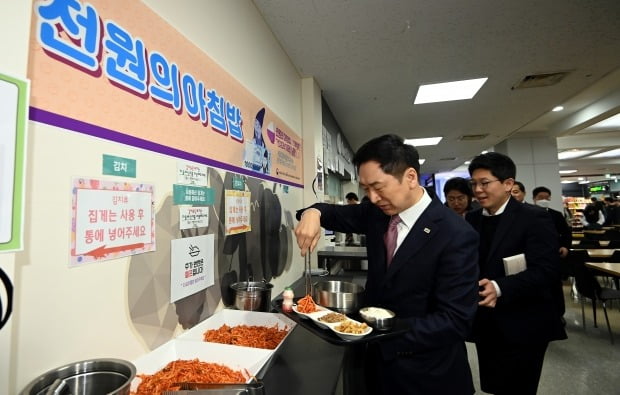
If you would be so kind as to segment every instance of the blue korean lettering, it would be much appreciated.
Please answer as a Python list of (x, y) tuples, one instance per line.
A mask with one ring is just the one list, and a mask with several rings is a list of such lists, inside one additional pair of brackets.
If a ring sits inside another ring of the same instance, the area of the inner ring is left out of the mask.
[[(38, 31), (37, 38), (44, 49), (78, 66), (90, 71), (97, 71), (99, 67), (98, 55), (100, 50), (99, 44), (101, 35), (98, 12), (88, 4), (84, 6), (77, 0), (55, 0), (45, 4), (37, 4), (36, 9), (38, 16)], [(61, 32), (65, 32), (69, 39), (61, 39)]]
[(200, 81), (198, 85), (198, 103), (200, 114), (200, 119), (203, 125), (206, 126), (208, 125), (208, 117), (207, 113), (208, 109), (207, 100), (207, 91), (202, 81)]
[(207, 92), (207, 106), (209, 110), (209, 117), (211, 122), (212, 128), (224, 134), (228, 134), (225, 117), (225, 98), (218, 95), (216, 90), (212, 89)]
[(242, 119), (239, 108), (228, 101), (226, 101), (226, 115), (228, 124), (228, 128), (230, 136), (234, 139), (239, 141), (243, 141), (243, 133), (241, 127), (242, 123)]
[(119, 25), (112, 21), (109, 21), (105, 23), (106, 29), (106, 35), (103, 44), (107, 52), (106, 56), (105, 71), (109, 79), (129, 89), (138, 93), (143, 94), (147, 92), (146, 85), (147, 77), (144, 44), (140, 38), (135, 39)]
[(149, 57), (150, 75), (153, 77), (149, 87), (149, 91), (154, 100), (172, 107), (176, 111), (181, 110), (181, 96), (179, 82), (179, 72), (178, 65), (174, 63), (170, 63), (163, 54), (155, 51), (151, 51)]
[(199, 108), (199, 104), (197, 98), (199, 94), (197, 90), (197, 86), (195, 80), (191, 74), (184, 74), (182, 78), (182, 84), (183, 90), (184, 102), (188, 115), (193, 119), (197, 119), (200, 112)]

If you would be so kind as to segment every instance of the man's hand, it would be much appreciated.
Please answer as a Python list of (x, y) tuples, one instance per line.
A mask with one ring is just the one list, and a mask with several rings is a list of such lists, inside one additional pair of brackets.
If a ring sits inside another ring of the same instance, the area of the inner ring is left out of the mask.
[(559, 252), (560, 256), (563, 258), (565, 258), (568, 254), (569, 250), (565, 247), (560, 247)]
[(310, 251), (310, 252), (314, 250), (317, 244), (321, 234), (320, 215), (320, 210), (313, 208), (309, 208), (303, 212), (302, 216), (294, 231), (297, 239), (297, 243), (301, 251), (301, 255), (304, 256)]
[(479, 280), (479, 287), (483, 288), (479, 291), (479, 295), (481, 299), (478, 304), (482, 306), (493, 308), (495, 307), (497, 300), (497, 293), (495, 288), (492, 282), (488, 279), (484, 278), (484, 279)]

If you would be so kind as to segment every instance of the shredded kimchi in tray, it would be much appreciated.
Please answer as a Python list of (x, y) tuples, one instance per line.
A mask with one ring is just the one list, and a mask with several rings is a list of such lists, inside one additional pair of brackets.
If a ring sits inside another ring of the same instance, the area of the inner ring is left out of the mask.
[(271, 327), (261, 326), (249, 326), (247, 325), (229, 326), (225, 324), (217, 329), (207, 330), (204, 334), (204, 341), (218, 343), (274, 350), (286, 336), (288, 332), (289, 328), (279, 329), (277, 324)]
[(245, 375), (240, 371), (236, 371), (224, 365), (214, 363), (202, 362), (196, 358), (192, 360), (178, 360), (168, 363), (164, 368), (152, 375), (137, 374), (141, 381), (136, 391), (131, 395), (147, 395), (160, 394), (164, 391), (169, 390), (180, 390), (179, 386), (174, 384), (188, 382), (220, 384), (226, 383), (231, 384), (245, 383), (250, 375)]

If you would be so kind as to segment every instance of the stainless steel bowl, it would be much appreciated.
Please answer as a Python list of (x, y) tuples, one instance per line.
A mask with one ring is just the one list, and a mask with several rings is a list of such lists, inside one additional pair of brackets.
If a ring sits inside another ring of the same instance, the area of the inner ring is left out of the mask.
[(273, 285), (269, 283), (249, 281), (250, 282), (238, 282), (231, 285), (231, 287), (235, 294), (235, 307), (240, 310), (268, 312), (271, 310), (271, 292)]
[(130, 393), (130, 385), (136, 374), (136, 367), (130, 362), (118, 359), (92, 359), (69, 364), (49, 371), (30, 382), (20, 393), (20, 395), (68, 394), (101, 395), (105, 394), (124, 395)]
[(372, 307), (365, 307), (359, 310), (359, 314), (366, 323), (372, 327), (378, 330), (388, 330), (392, 328), (394, 324), (395, 317), (395, 313), (390, 310), (382, 308)]
[(341, 281), (324, 281), (314, 284), (314, 292), (313, 297), (316, 303), (327, 308), (344, 313), (354, 313), (362, 306), (363, 300), (363, 294), (364, 288), (360, 285), (354, 283)]

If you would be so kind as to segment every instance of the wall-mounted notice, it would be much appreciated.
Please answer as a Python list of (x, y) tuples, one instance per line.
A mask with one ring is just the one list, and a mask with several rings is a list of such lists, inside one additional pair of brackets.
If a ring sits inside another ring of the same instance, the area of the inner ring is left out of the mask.
[(202, 290), (210, 286), (214, 285), (214, 234), (177, 239), (171, 241), (171, 276), (170, 299), (171, 303)]
[(194, 207), (183, 206), (179, 207), (180, 217), (180, 230), (191, 229), (203, 227), (207, 227), (209, 222), (209, 207)]
[(173, 184), (173, 203), (176, 205), (213, 205), (215, 201), (215, 191), (211, 188), (185, 185)]
[(230, 235), (240, 233), (251, 231), (250, 216), (251, 192), (247, 191), (225, 190), (225, 231), (226, 235)]
[(207, 186), (207, 166), (189, 162), (185, 161), (178, 161), (177, 164), (177, 182), (180, 184), (188, 184), (200, 186)]
[(152, 185), (81, 178), (73, 180), (73, 187), (71, 251), (70, 266), (79, 266), (86, 263), (112, 259), (155, 250), (154, 201)]
[(6, 252), (23, 249), (23, 229), (22, 225), (23, 215), (23, 199), (26, 128), (28, 97), (28, 82), (0, 74), (0, 251)]

